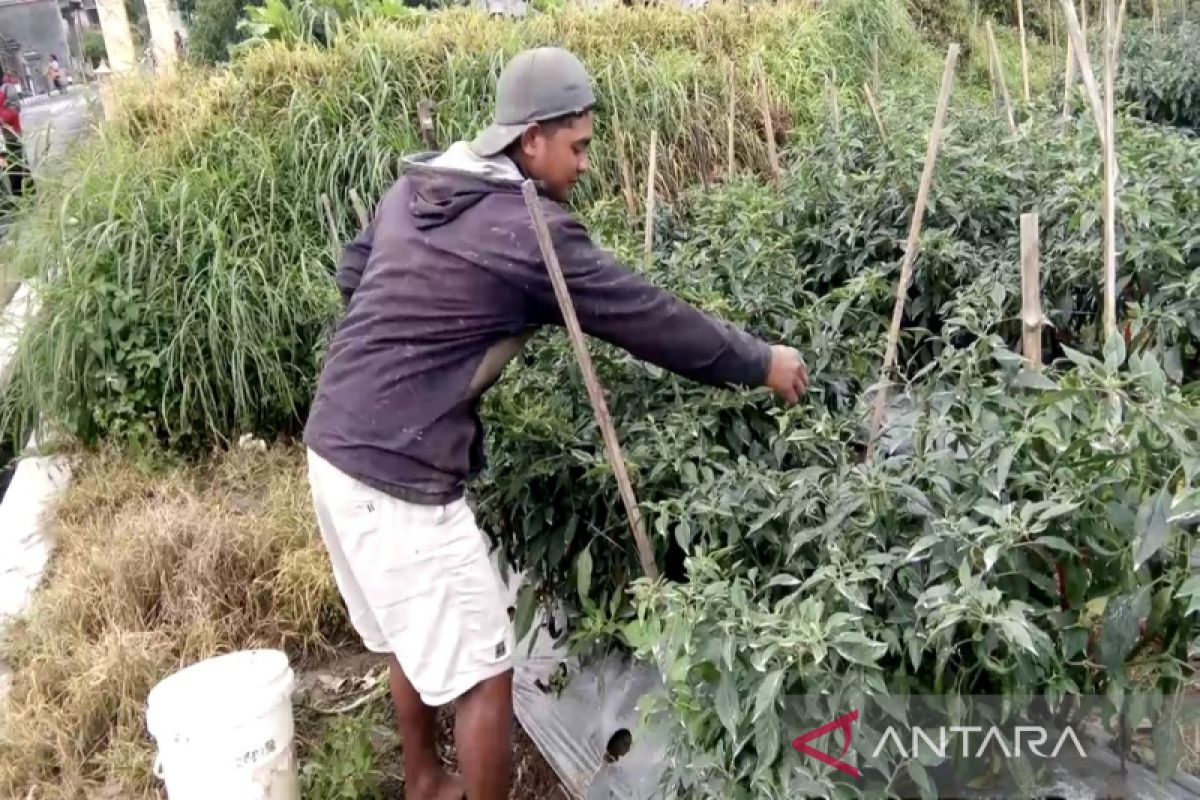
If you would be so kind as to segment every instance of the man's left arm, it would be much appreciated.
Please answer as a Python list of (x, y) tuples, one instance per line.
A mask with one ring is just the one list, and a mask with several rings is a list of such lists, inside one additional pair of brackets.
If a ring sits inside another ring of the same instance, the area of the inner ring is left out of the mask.
[(341, 261), (337, 270), (335, 280), (343, 300), (343, 308), (348, 306), (353, 295), (360, 283), (363, 273), (372, 250), (375, 227), (375, 222), (373, 219), (369, 226), (364, 230), (351, 242), (344, 247)]

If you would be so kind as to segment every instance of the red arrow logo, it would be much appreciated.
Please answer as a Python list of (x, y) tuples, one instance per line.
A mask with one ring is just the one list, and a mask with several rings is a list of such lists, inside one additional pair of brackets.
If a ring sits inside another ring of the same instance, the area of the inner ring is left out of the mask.
[[(799, 752), (813, 757), (825, 764), (835, 768), (855, 778), (860, 777), (860, 772), (853, 766), (841, 760), (849, 750), (852, 733), (852, 723), (858, 720), (859, 713), (857, 709), (808, 732), (798, 737), (792, 741), (793, 748)], [(841, 754), (836, 758), (824, 752), (811, 747), (806, 743), (820, 738), (836, 730), (841, 730), (844, 738), (844, 745)]]

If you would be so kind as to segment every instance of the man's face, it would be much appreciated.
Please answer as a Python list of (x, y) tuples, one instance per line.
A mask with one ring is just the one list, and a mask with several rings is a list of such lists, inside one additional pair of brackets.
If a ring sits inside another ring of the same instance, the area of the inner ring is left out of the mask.
[(593, 116), (590, 111), (570, 122), (559, 122), (536, 127), (526, 133), (521, 139), (521, 150), (523, 166), (530, 177), (544, 183), (551, 198), (564, 203), (580, 177), (588, 168), (588, 151), (593, 131)]

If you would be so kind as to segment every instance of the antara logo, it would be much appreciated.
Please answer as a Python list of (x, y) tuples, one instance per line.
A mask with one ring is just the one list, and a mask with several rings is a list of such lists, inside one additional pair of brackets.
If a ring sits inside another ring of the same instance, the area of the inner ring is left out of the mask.
[[(963, 758), (985, 756), (990, 746), (997, 747), (1007, 758), (1020, 757), (1025, 751), (1041, 758), (1057, 758), (1064, 746), (1070, 743), (1082, 759), (1087, 757), (1081, 742), (1071, 727), (1067, 727), (1058, 737), (1052, 751), (1047, 753), (1040, 750), (1051, 738), (1050, 733), (1041, 726), (1016, 726), (1011, 749), (1009, 740), (998, 726), (944, 726), (928, 729), (912, 728), (909, 732), (910, 749), (905, 750), (905, 741), (893, 726), (888, 726), (870, 756), (877, 759), (887, 745), (889, 751), (904, 758), (916, 757), (922, 747), (942, 758), (955, 754), (949, 742), (957, 735), (961, 735), (961, 754)], [(796, 751), (809, 756), (854, 778), (860, 778), (861, 772), (843, 759), (850, 749), (854, 723), (859, 720), (859, 710), (854, 710), (793, 739), (792, 746)], [(842, 731), (842, 751), (837, 757), (808, 744), (835, 731)], [(983, 734), (977, 750), (970, 747), (972, 733)]]

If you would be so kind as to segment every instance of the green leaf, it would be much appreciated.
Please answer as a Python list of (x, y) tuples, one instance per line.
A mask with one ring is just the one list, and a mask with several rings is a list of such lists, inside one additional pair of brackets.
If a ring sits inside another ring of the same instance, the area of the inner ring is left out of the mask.
[(1060, 537), (1052, 536), (1045, 536), (1036, 540), (1037, 544), (1052, 549), (1073, 554), (1078, 554), (1077, 549), (1068, 542)]
[(779, 574), (770, 579), (766, 588), (777, 586), (792, 587), (800, 585), (801, 581), (796, 577), (789, 574)]
[(686, 485), (693, 486), (699, 483), (699, 478), (696, 467), (691, 461), (684, 463), (682, 467), (683, 473), (685, 479)]
[(887, 652), (887, 645), (871, 639), (859, 632), (852, 632), (839, 635), (834, 641), (832, 646), (838, 653), (848, 660), (860, 664), (870, 666), (875, 664)]
[(1120, 330), (1116, 328), (1107, 338), (1104, 347), (1104, 359), (1105, 367), (1111, 371), (1115, 371), (1121, 367), (1125, 362), (1126, 358), (1126, 347), (1124, 337)]
[(715, 699), (716, 710), (719, 718), (732, 739), (737, 740), (737, 722), (739, 717), (740, 699), (738, 693), (736, 678), (732, 671), (726, 670), (722, 672)]
[(759, 772), (770, 769), (778, 757), (780, 748), (780, 721), (774, 707), (770, 707), (767, 713), (755, 723), (755, 753)]
[(576, 562), (577, 591), (582, 602), (588, 600), (593, 568), (593, 561), (590, 551), (590, 543), (580, 554)]
[(1164, 485), (1156, 497), (1147, 499), (1139, 510), (1134, 550), (1134, 561), (1135, 569), (1139, 568), (1150, 558), (1166, 545), (1170, 529), (1168, 517), (1172, 500), (1168, 485)]
[(1070, 347), (1065, 345), (1061, 345), (1062, 350), (1068, 359), (1077, 366), (1083, 368), (1094, 368), (1099, 366), (1099, 362), (1083, 353)]
[(1046, 522), (1071, 513), (1079, 508), (1079, 503), (1075, 502), (1073, 503), (1054, 503), (1042, 510), (1038, 516), (1039, 521)]
[(1014, 386), (1025, 388), (1040, 390), (1053, 391), (1059, 388), (1055, 382), (1040, 372), (1024, 369), (1015, 376), (1012, 382)]
[(933, 786), (929, 776), (925, 768), (919, 761), (914, 759), (908, 762), (907, 769), (910, 776), (920, 789), (922, 800), (936, 800), (938, 795)]
[(514, 618), (514, 632), (517, 642), (523, 641), (530, 630), (535, 616), (537, 607), (535, 586), (529, 582), (519, 588), (517, 603)]
[(1005, 487), (1010, 469), (1017, 450), (1015, 445), (1004, 448), (1001, 452), (997, 460), (996, 482), (998, 490), (1002, 491)]
[(1159, 778), (1164, 785), (1172, 779), (1178, 770), (1182, 755), (1182, 749), (1179, 737), (1179, 727), (1168, 705), (1160, 715), (1153, 727), (1152, 736), (1153, 749), (1155, 758), (1155, 768)]
[(1105, 609), (1099, 645), (1099, 656), (1101, 663), (1111, 671), (1116, 672), (1123, 668), (1126, 659), (1136, 644), (1141, 620), (1148, 616), (1150, 609), (1150, 586), (1145, 586), (1136, 591), (1124, 594), (1109, 600)]
[(753, 721), (759, 720), (768, 708), (773, 709), (778, 696), (784, 676), (783, 670), (775, 670), (769, 674), (760, 685), (756, 695)]
[(693, 537), (693, 533), (690, 522), (687, 518), (682, 518), (675, 528), (675, 538), (677, 543), (682, 550), (686, 552), (690, 552), (690, 547)]

